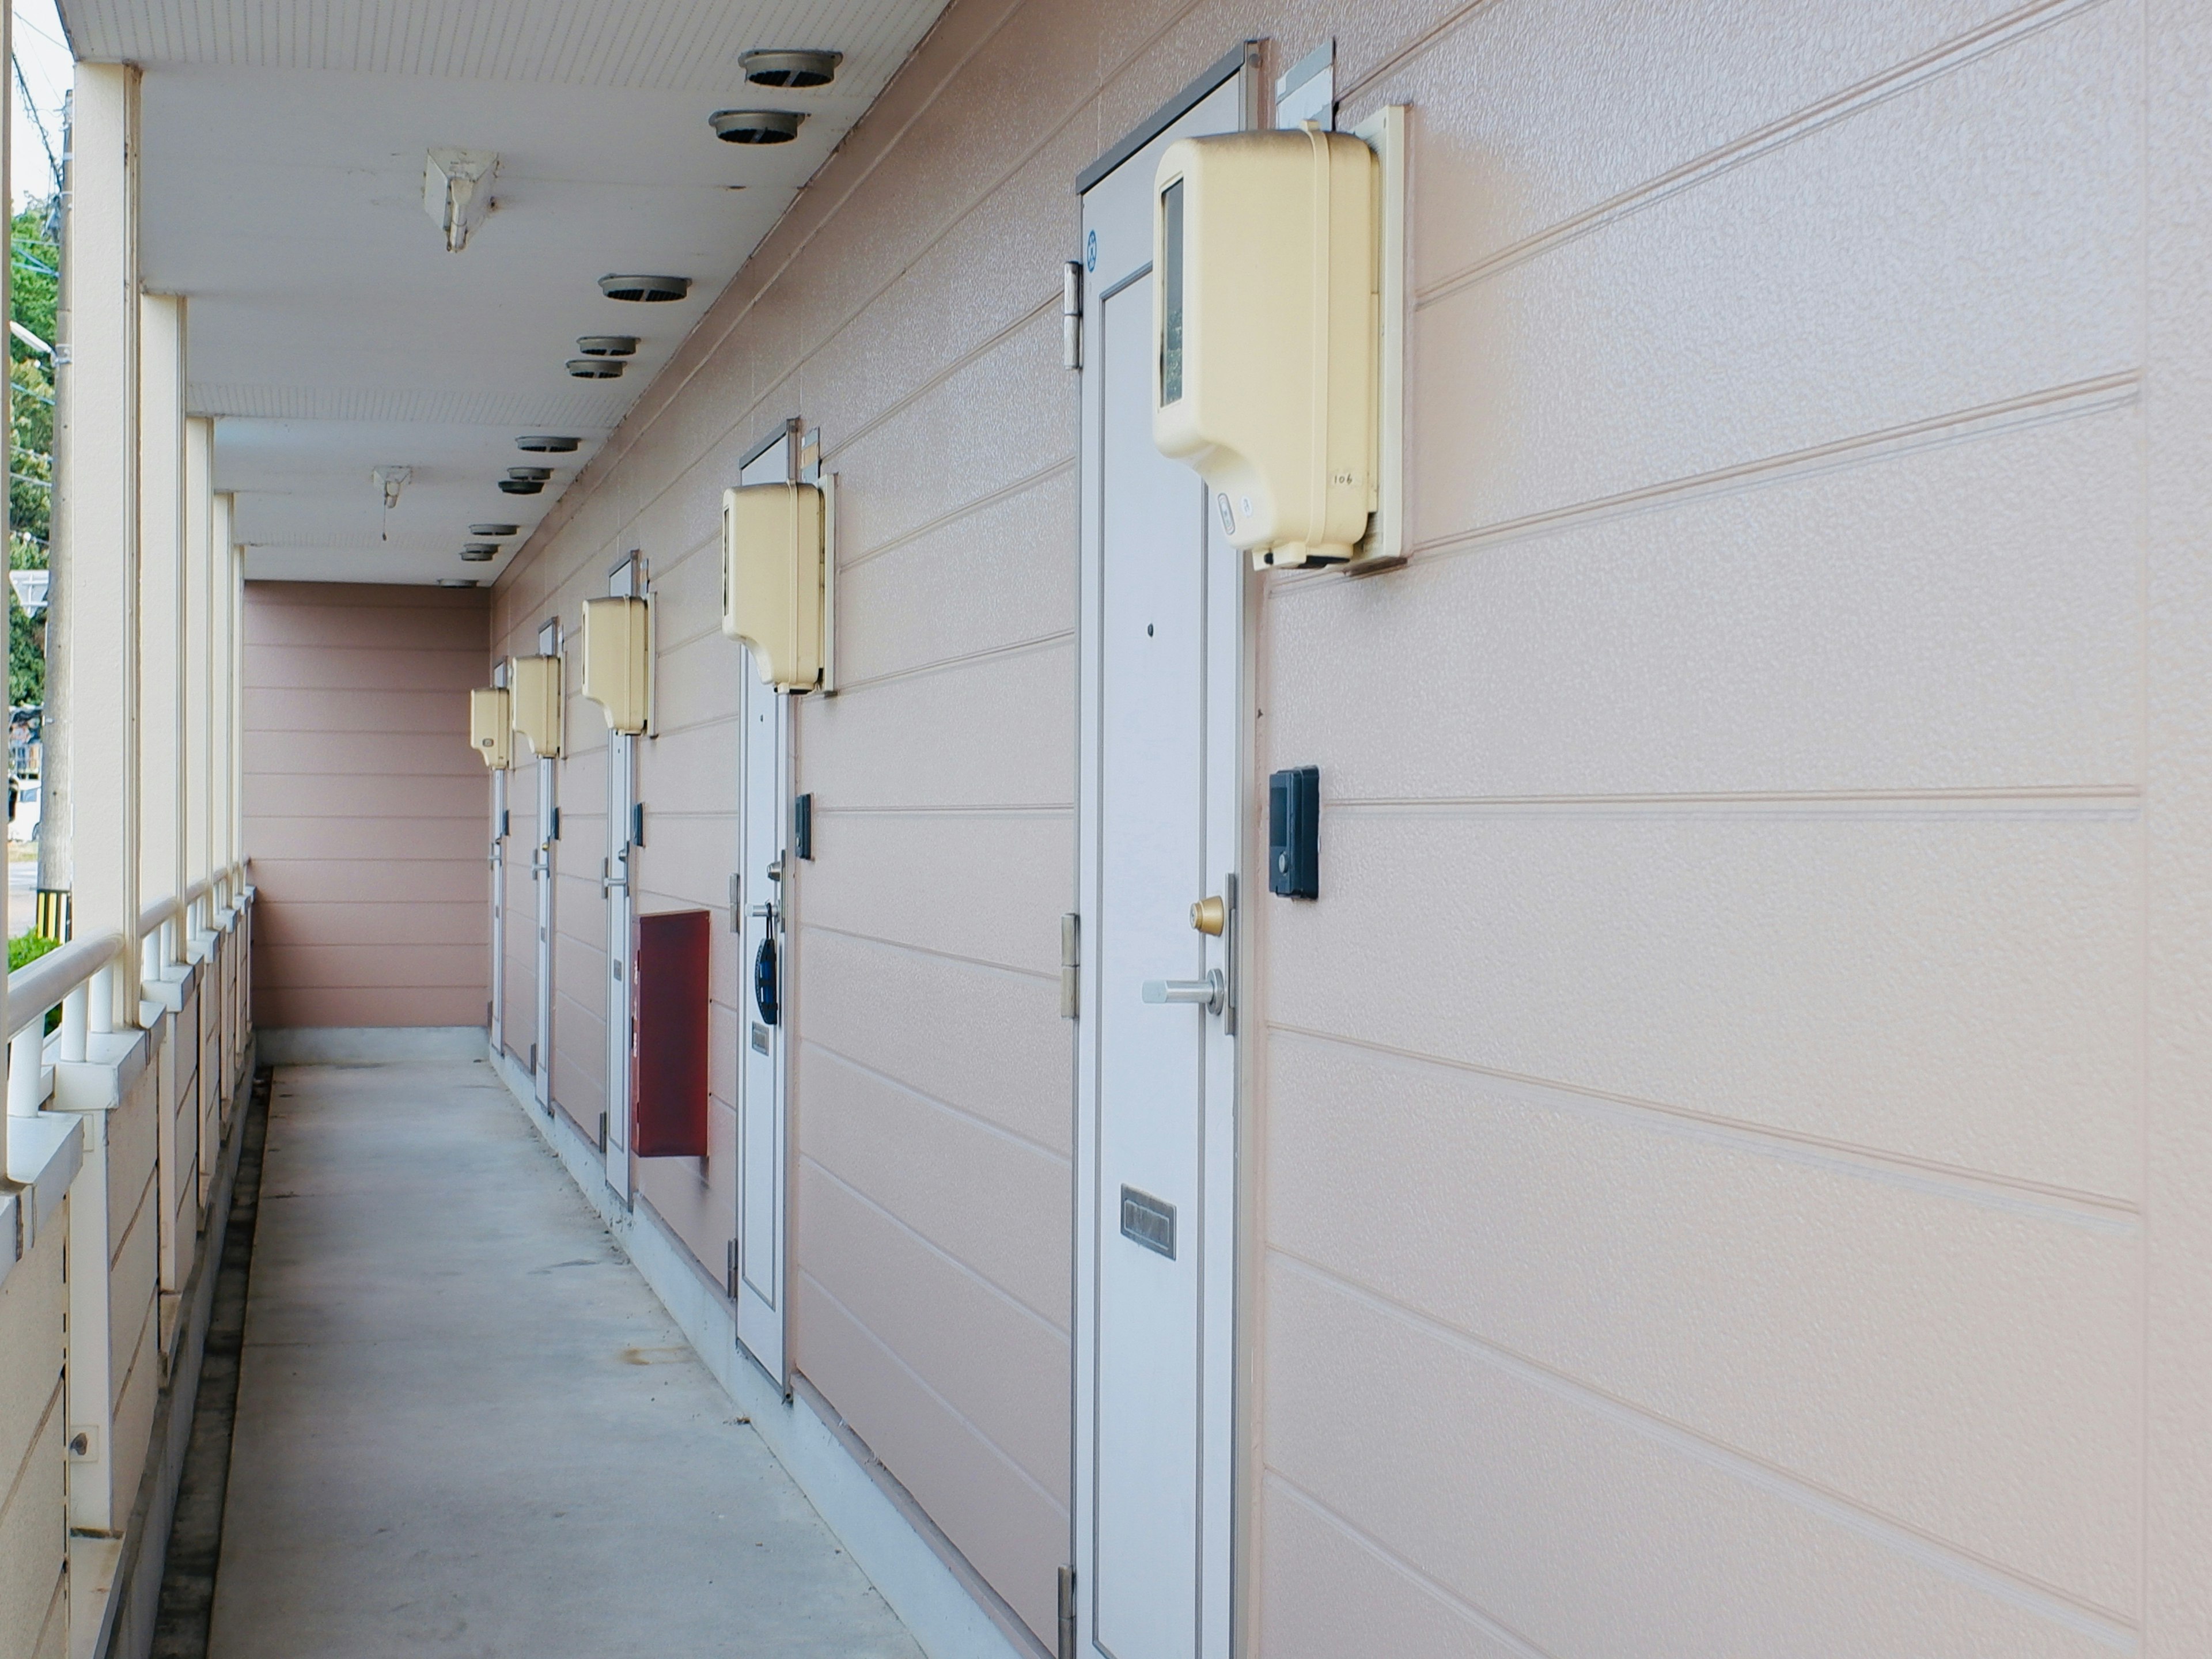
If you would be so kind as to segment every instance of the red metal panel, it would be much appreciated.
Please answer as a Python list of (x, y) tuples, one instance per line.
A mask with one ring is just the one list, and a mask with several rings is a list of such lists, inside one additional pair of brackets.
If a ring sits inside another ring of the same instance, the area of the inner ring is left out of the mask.
[(632, 1152), (638, 1157), (703, 1157), (708, 1152), (709, 911), (694, 910), (638, 916), (632, 974), (634, 1112)]

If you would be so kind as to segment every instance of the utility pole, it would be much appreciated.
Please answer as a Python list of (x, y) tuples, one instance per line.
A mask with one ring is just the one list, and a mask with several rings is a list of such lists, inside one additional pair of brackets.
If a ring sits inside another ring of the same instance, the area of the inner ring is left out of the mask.
[(70, 633), (62, 612), (70, 603), (69, 554), (73, 507), (65, 483), (70, 447), (70, 391), (73, 356), (70, 273), (72, 212), (73, 107), (64, 103), (58, 246), (62, 250), (52, 364), (54, 392), (52, 489), (48, 534), (49, 585), (46, 636), (46, 666), (42, 728), (41, 797), (34, 932), (64, 941), (71, 936), (73, 866), (70, 781), (71, 761), (68, 714)]

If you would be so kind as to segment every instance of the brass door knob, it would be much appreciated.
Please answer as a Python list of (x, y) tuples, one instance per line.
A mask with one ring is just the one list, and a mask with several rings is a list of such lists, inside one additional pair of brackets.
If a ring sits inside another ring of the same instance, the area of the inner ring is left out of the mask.
[(1220, 896), (1209, 896), (1193, 904), (1190, 910), (1190, 925), (1195, 930), (1208, 935), (1220, 937), (1224, 932), (1227, 911), (1224, 899)]

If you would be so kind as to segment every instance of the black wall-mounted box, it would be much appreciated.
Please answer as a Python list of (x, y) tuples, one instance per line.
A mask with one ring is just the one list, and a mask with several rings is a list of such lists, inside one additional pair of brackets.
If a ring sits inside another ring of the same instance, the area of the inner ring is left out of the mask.
[(1276, 771), (1269, 780), (1269, 889), (1273, 894), (1297, 898), (1314, 899), (1318, 897), (1318, 858), (1319, 774), (1317, 766)]

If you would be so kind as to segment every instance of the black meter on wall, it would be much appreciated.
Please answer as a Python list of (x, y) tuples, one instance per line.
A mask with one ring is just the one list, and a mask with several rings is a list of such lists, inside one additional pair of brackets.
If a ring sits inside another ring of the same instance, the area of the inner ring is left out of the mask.
[(1276, 771), (1269, 780), (1269, 890), (1276, 895), (1313, 900), (1318, 897), (1318, 767), (1306, 767)]

